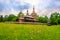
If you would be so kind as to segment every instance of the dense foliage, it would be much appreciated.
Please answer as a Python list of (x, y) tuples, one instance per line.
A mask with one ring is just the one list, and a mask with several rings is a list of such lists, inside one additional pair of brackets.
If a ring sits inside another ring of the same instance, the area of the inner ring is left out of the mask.
[(38, 21), (42, 23), (47, 23), (48, 21), (48, 17), (46, 16), (44, 17), (38, 17)]
[(60, 24), (60, 14), (56, 12), (54, 13), (52, 13), (50, 19), (51, 24)]
[(4, 16), (0, 15), (0, 22), (4, 22), (11, 21), (16, 21), (17, 18), (18, 17), (12, 14), (8, 15), (10, 16), (6, 15), (3, 17)]
[(48, 23), (48, 22), (53, 25), (54, 24), (55, 25), (60, 24), (60, 14), (56, 12), (54, 13), (52, 13), (49, 19), (47, 16), (43, 17), (38, 17), (38, 21), (42, 23)]

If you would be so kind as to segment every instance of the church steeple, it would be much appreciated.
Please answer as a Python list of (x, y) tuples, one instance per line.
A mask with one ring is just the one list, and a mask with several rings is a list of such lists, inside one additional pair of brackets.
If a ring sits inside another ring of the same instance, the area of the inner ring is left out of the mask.
[(26, 15), (27, 16), (29, 16), (28, 9)]
[(31, 16), (32, 14), (32, 17), (36, 15), (34, 6), (33, 5), (33, 10)]
[(33, 13), (35, 13), (35, 9), (33, 5)]
[(35, 21), (37, 18), (37, 14), (36, 14), (34, 6), (33, 5), (33, 10), (31, 15), (34, 19)]

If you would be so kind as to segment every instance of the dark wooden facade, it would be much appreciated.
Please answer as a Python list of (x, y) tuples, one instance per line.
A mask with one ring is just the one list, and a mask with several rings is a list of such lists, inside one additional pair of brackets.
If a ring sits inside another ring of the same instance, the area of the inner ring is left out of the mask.
[(32, 17), (24, 17), (24, 21), (27, 22), (34, 22), (34, 18)]

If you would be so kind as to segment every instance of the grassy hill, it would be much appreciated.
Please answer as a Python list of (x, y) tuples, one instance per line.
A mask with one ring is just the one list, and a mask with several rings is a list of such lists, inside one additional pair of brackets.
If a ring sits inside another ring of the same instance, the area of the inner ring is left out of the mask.
[(60, 25), (46, 26), (48, 25), (42, 25), (28, 24), (12, 24), (4, 23), (0, 23), (0, 40), (60, 40)]

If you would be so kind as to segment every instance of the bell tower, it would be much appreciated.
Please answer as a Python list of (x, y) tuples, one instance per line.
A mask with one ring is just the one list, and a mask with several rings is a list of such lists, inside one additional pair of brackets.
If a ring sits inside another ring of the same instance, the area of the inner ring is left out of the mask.
[(29, 16), (28, 9), (26, 15), (27, 16)]
[(37, 14), (35, 12), (35, 7), (33, 5), (33, 10), (31, 15), (34, 19), (35, 21), (37, 17)]
[(20, 11), (19, 16), (19, 17), (23, 17), (23, 15), (22, 11)]
[(35, 13), (35, 9), (33, 5), (33, 13)]

